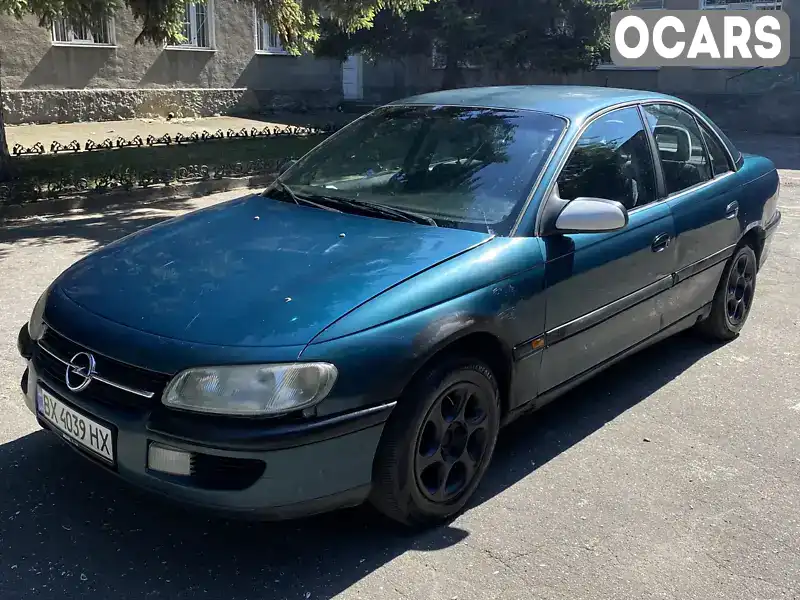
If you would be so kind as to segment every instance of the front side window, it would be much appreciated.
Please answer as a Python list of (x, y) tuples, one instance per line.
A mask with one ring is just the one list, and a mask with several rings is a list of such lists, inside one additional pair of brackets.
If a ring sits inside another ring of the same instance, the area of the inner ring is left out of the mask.
[(433, 219), (440, 226), (506, 235), (510, 232), (526, 201), (532, 185), (553, 149), (566, 124), (562, 118), (539, 112), (470, 107), (390, 106), (378, 110), (355, 122), (315, 149), (286, 173), (282, 180), (299, 194), (328, 196), (373, 203), (419, 214)]
[(100, 45), (107, 46), (115, 44), (114, 33), (114, 25), (113, 20), (105, 21), (95, 26), (83, 25), (73, 22), (67, 18), (63, 18), (54, 22), (53, 26), (52, 37), (54, 43), (59, 44), (90, 45)]
[(613, 111), (594, 120), (581, 136), (557, 181), (559, 196), (563, 199), (570, 200), (580, 197), (595, 197), (619, 201), (629, 210), (651, 203), (656, 199), (654, 165), (646, 131), (637, 108), (627, 108)]
[(710, 180), (712, 176), (711, 165), (702, 140), (700, 130), (694, 117), (682, 108), (668, 104), (650, 104), (643, 107), (647, 123), (655, 139), (662, 167), (667, 193), (673, 194)]

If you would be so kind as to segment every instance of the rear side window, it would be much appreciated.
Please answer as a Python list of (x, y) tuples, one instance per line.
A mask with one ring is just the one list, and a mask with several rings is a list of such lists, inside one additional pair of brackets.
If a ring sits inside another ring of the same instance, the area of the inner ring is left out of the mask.
[(694, 117), (686, 111), (674, 105), (661, 104), (643, 105), (647, 123), (655, 139), (661, 163), (668, 195), (673, 194), (710, 180), (712, 176), (711, 162), (705, 149), (700, 129)]
[(708, 131), (705, 127), (701, 127), (702, 135), (709, 153), (713, 170), (713, 175), (717, 176), (732, 170), (726, 153), (717, 138)]

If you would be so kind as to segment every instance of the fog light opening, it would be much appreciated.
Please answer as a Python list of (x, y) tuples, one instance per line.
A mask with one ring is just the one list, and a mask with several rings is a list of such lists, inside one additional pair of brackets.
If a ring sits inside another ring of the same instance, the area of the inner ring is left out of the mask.
[(192, 453), (168, 446), (153, 442), (151, 442), (148, 449), (148, 459), (147, 468), (151, 470), (172, 475), (187, 476), (191, 475), (191, 471)]

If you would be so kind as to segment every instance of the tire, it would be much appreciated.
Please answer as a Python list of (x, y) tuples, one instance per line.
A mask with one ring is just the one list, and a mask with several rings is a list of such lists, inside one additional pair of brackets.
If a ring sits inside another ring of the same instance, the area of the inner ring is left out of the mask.
[(707, 338), (713, 341), (722, 342), (730, 341), (738, 337), (749, 315), (754, 300), (758, 268), (756, 255), (751, 245), (743, 245), (736, 250), (726, 266), (716, 290), (709, 316), (698, 324), (699, 331)]
[(491, 460), (498, 435), (501, 409), (497, 382), (491, 370), (479, 361), (467, 358), (457, 358), (440, 362), (429, 369), (411, 383), (387, 422), (373, 465), (373, 484), (370, 501), (377, 510), (391, 519), (407, 526), (422, 527), (444, 522), (462, 510), (478, 486)]

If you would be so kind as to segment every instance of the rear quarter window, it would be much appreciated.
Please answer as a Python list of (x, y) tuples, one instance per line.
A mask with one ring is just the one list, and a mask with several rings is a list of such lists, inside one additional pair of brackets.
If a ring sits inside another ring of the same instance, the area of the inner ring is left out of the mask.
[(721, 140), (732, 157), (737, 168), (741, 166), (743, 159), (742, 154), (729, 138), (708, 116), (698, 109), (694, 107), (692, 107), (697, 114)]

